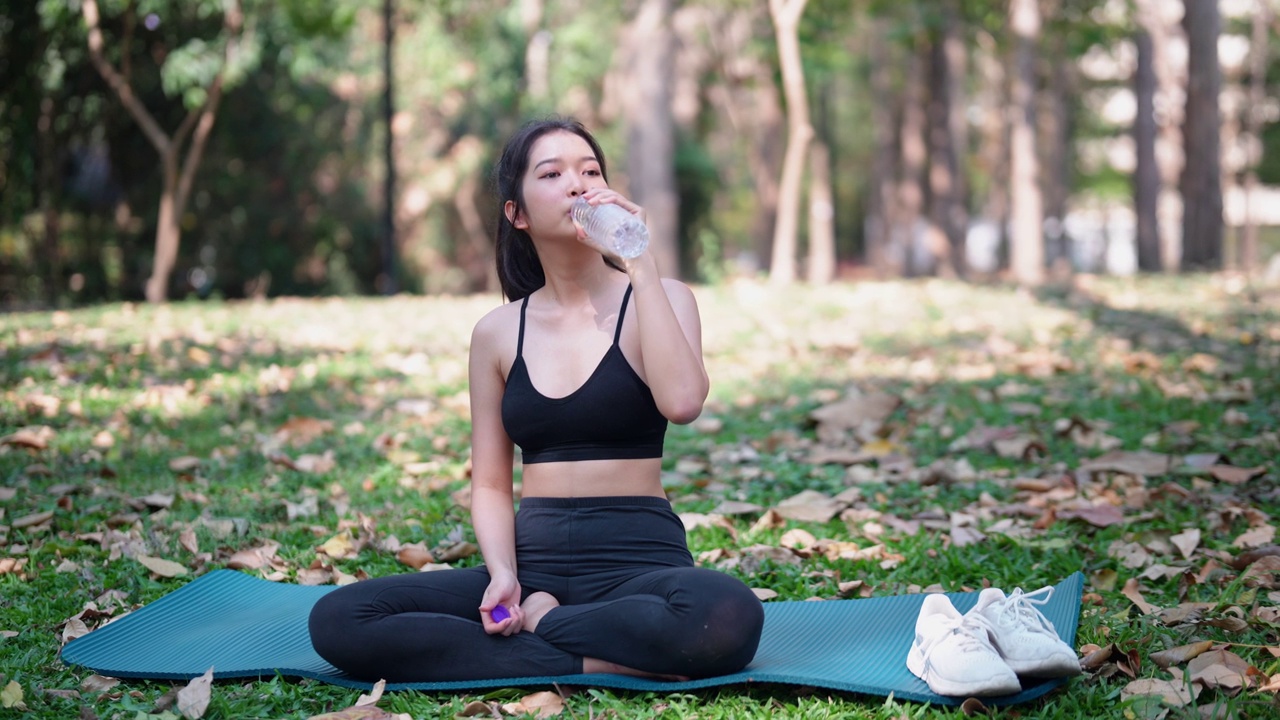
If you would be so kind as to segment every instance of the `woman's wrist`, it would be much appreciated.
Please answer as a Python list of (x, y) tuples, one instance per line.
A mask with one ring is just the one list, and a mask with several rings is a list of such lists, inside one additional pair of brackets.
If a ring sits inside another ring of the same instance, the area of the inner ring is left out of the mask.
[(628, 275), (632, 285), (637, 289), (649, 282), (660, 281), (660, 277), (655, 259), (651, 252), (646, 252), (635, 258), (623, 260), (623, 268)]

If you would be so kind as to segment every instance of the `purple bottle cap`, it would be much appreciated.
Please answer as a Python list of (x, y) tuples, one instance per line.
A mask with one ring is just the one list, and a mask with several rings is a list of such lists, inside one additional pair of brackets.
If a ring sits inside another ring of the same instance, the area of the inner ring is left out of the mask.
[(491, 617), (495, 623), (499, 623), (509, 618), (511, 613), (502, 605), (497, 605), (490, 612)]

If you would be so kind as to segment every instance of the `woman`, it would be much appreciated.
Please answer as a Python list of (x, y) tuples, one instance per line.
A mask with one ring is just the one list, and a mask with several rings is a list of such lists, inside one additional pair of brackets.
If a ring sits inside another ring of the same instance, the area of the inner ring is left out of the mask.
[[(763, 621), (762, 606), (745, 584), (720, 572), (694, 567), (680, 519), (674, 514), (660, 484), (662, 445), (668, 421), (688, 424), (700, 414), (709, 386), (701, 355), (700, 322), (694, 297), (685, 284), (660, 278), (651, 253), (629, 260), (602, 257), (570, 215), (570, 205), (581, 196), (593, 205), (614, 203), (643, 218), (643, 210), (607, 186), (604, 155), (590, 133), (574, 120), (549, 120), (526, 124), (508, 143), (497, 167), (501, 212), (497, 234), (497, 265), (504, 293), (511, 301), (483, 317), (473, 330), (469, 368), (472, 423), (472, 518), (485, 566), (376, 579), (340, 588), (317, 603), (309, 622), (314, 648), (333, 665), (358, 678), (399, 682), (458, 680), (606, 672), (676, 679), (728, 674), (742, 669), (754, 656)], [(518, 513), (513, 510), (513, 443), (522, 447), (522, 496)]]

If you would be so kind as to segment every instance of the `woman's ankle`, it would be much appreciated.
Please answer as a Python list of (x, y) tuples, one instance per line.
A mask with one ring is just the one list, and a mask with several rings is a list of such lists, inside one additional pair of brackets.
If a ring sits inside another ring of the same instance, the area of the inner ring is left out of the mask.
[(546, 592), (535, 592), (528, 596), (521, 605), (524, 615), (523, 629), (535, 633), (538, 625), (546, 614), (559, 605), (558, 599)]

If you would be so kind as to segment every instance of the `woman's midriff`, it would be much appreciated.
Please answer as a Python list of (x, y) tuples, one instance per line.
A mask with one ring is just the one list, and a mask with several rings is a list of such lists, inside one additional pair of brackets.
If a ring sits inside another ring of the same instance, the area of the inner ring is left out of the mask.
[(523, 467), (521, 497), (581, 497), (642, 496), (665, 497), (661, 482), (661, 458), (625, 460), (599, 460), (529, 464)]

